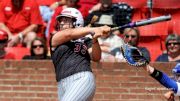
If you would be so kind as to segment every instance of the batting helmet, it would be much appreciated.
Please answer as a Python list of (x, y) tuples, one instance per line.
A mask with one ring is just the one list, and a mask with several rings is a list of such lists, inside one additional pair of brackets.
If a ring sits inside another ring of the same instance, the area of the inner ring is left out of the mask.
[(67, 9), (62, 10), (61, 14), (56, 17), (56, 20), (58, 20), (62, 17), (66, 17), (73, 18), (74, 19), (74, 23), (73, 23), (75, 27), (82, 27), (84, 24), (84, 20), (82, 15), (80, 11), (74, 8), (65, 8)]

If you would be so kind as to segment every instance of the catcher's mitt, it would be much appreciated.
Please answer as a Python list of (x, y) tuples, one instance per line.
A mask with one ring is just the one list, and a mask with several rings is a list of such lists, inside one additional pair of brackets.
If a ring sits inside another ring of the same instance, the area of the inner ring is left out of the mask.
[(137, 47), (134, 47), (127, 44), (124, 44), (121, 48), (122, 53), (124, 57), (128, 63), (129, 64), (136, 67), (146, 66), (149, 62), (143, 55)]

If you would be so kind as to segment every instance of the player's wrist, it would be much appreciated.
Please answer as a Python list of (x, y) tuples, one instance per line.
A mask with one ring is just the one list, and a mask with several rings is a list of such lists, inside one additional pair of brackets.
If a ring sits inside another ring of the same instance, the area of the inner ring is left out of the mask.
[(154, 68), (154, 71), (149, 75), (158, 80), (160, 80), (162, 77), (162, 72)]
[(89, 34), (93, 37), (95, 34), (95, 32), (89, 32)]
[(92, 42), (92, 44), (94, 44), (98, 43), (98, 40), (97, 39), (93, 39)]

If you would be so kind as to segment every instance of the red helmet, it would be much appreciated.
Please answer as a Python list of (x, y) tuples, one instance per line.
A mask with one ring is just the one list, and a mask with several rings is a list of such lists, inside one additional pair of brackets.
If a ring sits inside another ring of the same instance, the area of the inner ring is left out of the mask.
[(8, 39), (8, 33), (5, 31), (1, 29), (0, 30), (0, 41), (7, 41)]

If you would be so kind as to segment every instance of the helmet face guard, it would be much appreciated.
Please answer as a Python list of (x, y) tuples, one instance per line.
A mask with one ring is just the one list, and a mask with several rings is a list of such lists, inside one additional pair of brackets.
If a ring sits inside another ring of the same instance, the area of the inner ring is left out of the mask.
[[(56, 20), (56, 29), (57, 31), (62, 30), (68, 28), (75, 28), (75, 25), (76, 19), (71, 17), (63, 16), (59, 16)], [(65, 23), (62, 23), (63, 22)]]

